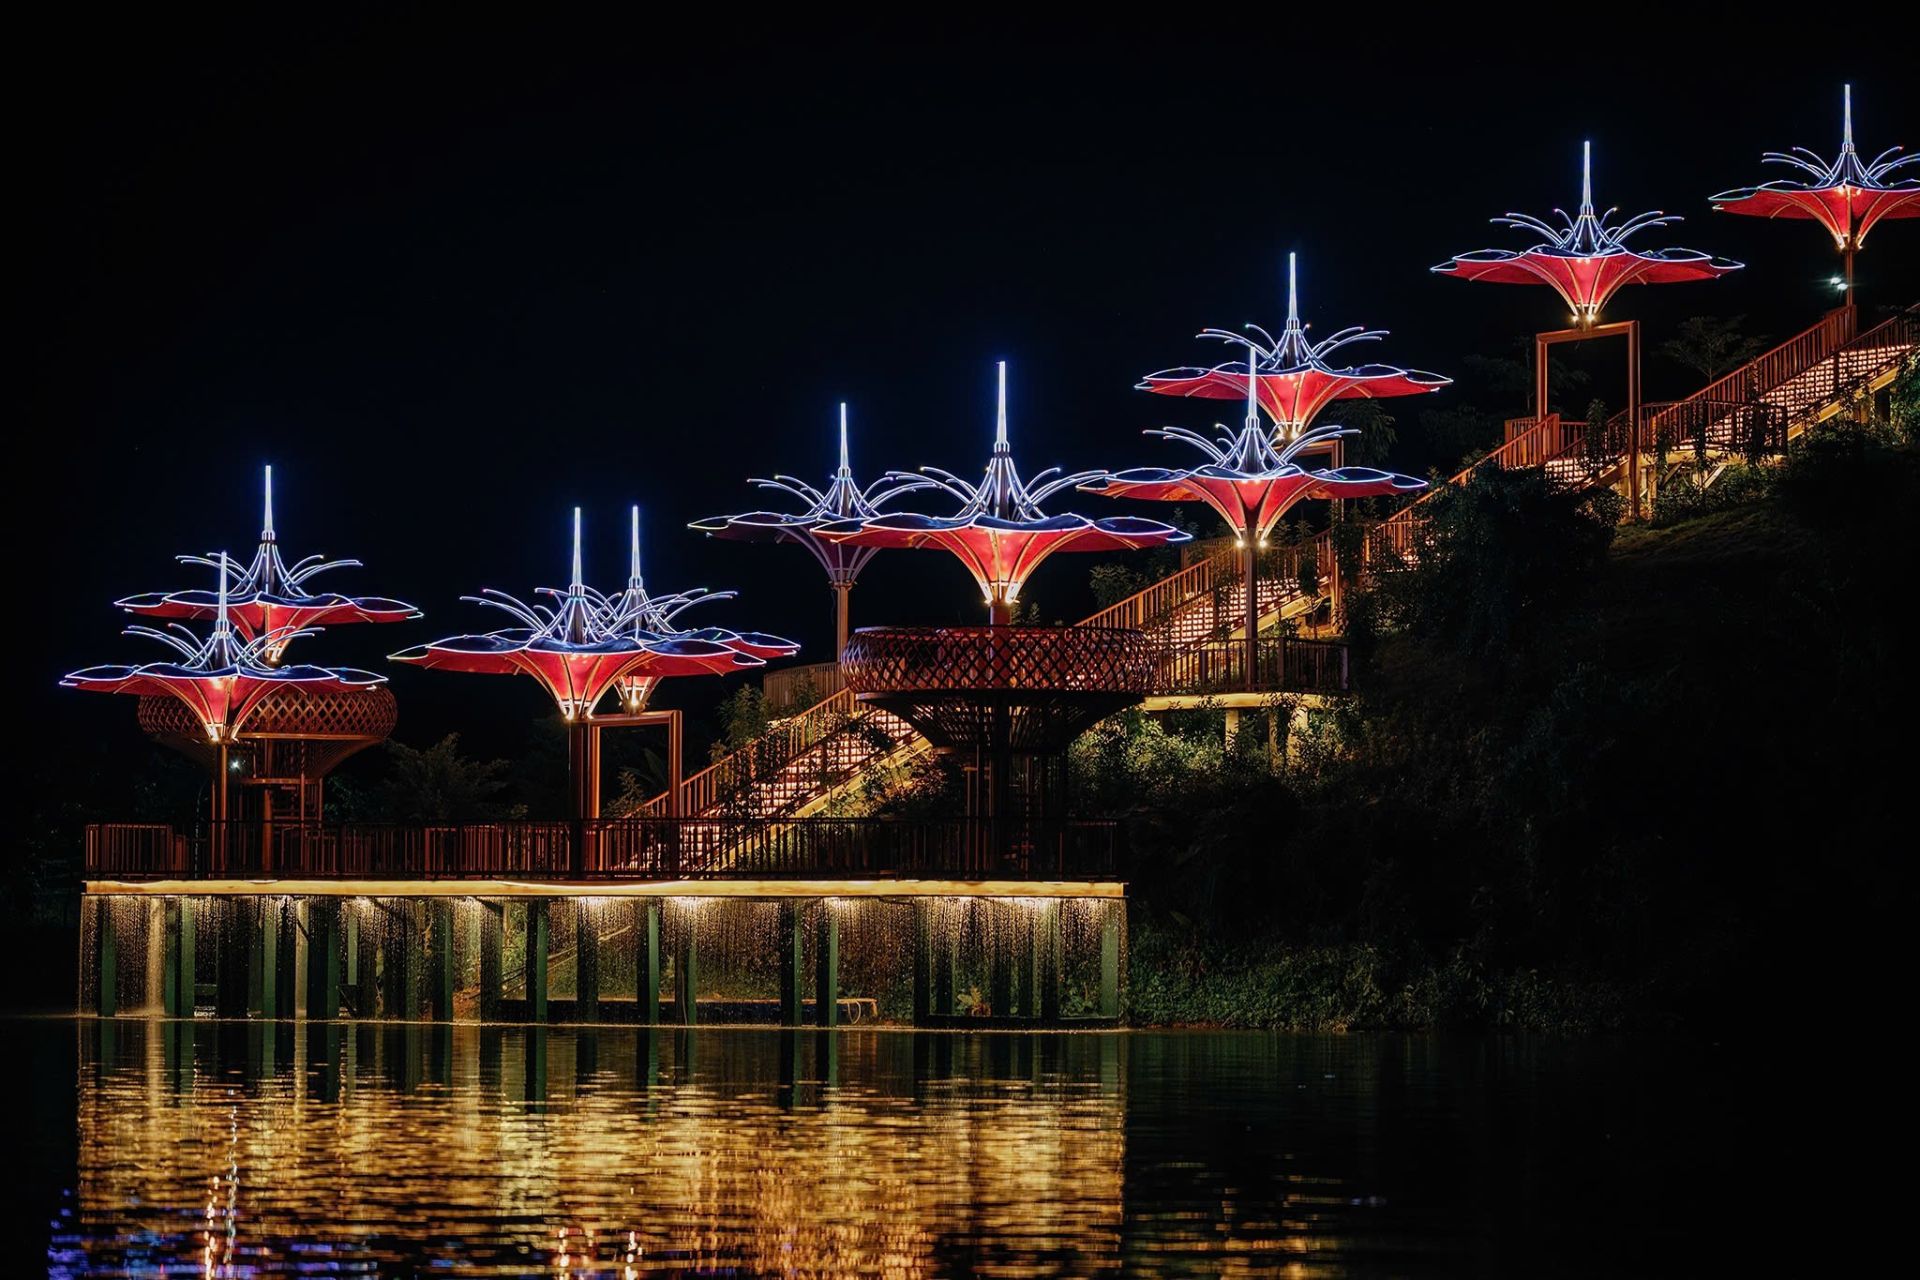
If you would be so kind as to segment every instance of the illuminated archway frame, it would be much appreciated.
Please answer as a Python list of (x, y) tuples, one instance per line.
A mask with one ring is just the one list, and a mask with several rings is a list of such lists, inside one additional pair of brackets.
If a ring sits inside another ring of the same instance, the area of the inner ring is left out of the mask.
[[(1582, 201), (1575, 217), (1555, 209), (1566, 225), (1557, 229), (1540, 219), (1511, 213), (1492, 221), (1543, 234), (1547, 240), (1522, 252), (1489, 249), (1460, 255), (1430, 269), (1437, 274), (1496, 283), (1548, 284), (1571, 309), (1574, 327), (1535, 334), (1535, 423), (1544, 421), (1549, 413), (1548, 358), (1552, 346), (1609, 337), (1625, 337), (1627, 344), (1629, 423), (1624, 480), (1632, 519), (1640, 520), (1645, 512), (1641, 470), (1641, 334), (1638, 320), (1600, 324), (1599, 313), (1613, 294), (1630, 283), (1675, 283), (1714, 279), (1742, 268), (1743, 264), (1687, 249), (1631, 250), (1623, 242), (1635, 232), (1683, 220), (1656, 210), (1614, 224), (1608, 221), (1616, 210), (1597, 216), (1592, 200), (1591, 141), (1583, 143)], [(1588, 430), (1605, 430), (1602, 424), (1588, 424)]]
[(1816, 221), (1828, 231), (1844, 259), (1845, 305), (1853, 306), (1854, 257), (1872, 227), (1882, 219), (1920, 217), (1920, 178), (1886, 181), (1895, 171), (1920, 161), (1920, 155), (1900, 157), (1903, 147), (1890, 147), (1868, 162), (1861, 160), (1854, 145), (1850, 84), (1843, 87), (1843, 132), (1841, 149), (1831, 164), (1809, 149), (1797, 147), (1790, 153), (1768, 152), (1762, 162), (1788, 165), (1812, 176), (1813, 182), (1776, 181), (1719, 193), (1709, 198), (1716, 211), (1752, 216)]

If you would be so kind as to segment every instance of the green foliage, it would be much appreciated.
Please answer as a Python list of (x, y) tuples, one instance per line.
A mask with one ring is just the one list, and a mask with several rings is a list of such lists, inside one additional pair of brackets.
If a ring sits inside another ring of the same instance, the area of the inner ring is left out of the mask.
[(1907, 356), (1889, 392), (1889, 424), (1908, 446), (1920, 444), (1920, 351), (1914, 351)]
[(1441, 468), (1450, 472), (1464, 466), (1472, 458), (1483, 454), (1500, 443), (1503, 430), (1502, 420), (1498, 416), (1483, 412), (1471, 405), (1462, 404), (1422, 409), (1418, 415), (1419, 436), (1432, 457), (1438, 460)]
[(373, 790), (367, 810), (357, 816), (365, 820), (402, 823), (481, 821), (509, 816), (508, 806), (503, 802), (508, 766), (504, 760), (480, 761), (460, 753), (458, 734), (449, 734), (423, 751), (395, 741), (385, 744), (386, 770)]
[(742, 685), (720, 702), (717, 710), (722, 736), (711, 747), (712, 758), (716, 760), (731, 752), (744, 748), (765, 735), (771, 726), (772, 718), (762, 690), (756, 685)]
[(1396, 419), (1378, 400), (1362, 399), (1348, 401), (1341, 405), (1336, 419), (1340, 425), (1354, 429), (1358, 434), (1343, 439), (1343, 454), (1346, 465), (1380, 466), (1385, 463), (1397, 442)]
[(1144, 573), (1125, 562), (1115, 561), (1093, 565), (1089, 577), (1089, 585), (1098, 608), (1105, 609), (1143, 590), (1149, 583)]
[(1419, 556), (1411, 568), (1389, 576), (1382, 590), (1388, 620), (1454, 652), (1493, 658), (1526, 638), (1546, 616), (1591, 580), (1605, 556), (1619, 518), (1619, 498), (1609, 490), (1567, 491), (1555, 488), (1540, 469), (1482, 468), (1463, 485), (1441, 490), (1432, 498)]
[(1583, 454), (1589, 475), (1598, 475), (1612, 459), (1611, 443), (1608, 438), (1607, 429), (1609, 410), (1604, 400), (1595, 398), (1587, 406), (1585, 419), (1586, 425), (1583, 440)]
[(1699, 375), (1703, 383), (1710, 382), (1755, 358), (1766, 348), (1764, 336), (1741, 333), (1745, 315), (1722, 318), (1706, 316), (1689, 317), (1680, 323), (1674, 337), (1664, 342), (1659, 349), (1664, 356)]
[(1667, 527), (1753, 502), (1773, 492), (1777, 475), (1770, 469), (1746, 464), (1730, 465), (1712, 484), (1702, 484), (1706, 473), (1676, 471), (1661, 484), (1654, 501), (1651, 520), (1654, 527)]

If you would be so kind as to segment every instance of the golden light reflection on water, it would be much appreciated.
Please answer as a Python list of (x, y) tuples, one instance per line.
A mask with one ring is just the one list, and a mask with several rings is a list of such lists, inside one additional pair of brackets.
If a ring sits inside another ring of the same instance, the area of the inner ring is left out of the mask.
[(453, 1028), (288, 1028), (145, 1023), (114, 1029), (121, 1043), (85, 1057), (79, 1091), (78, 1249), (69, 1273), (193, 1259), (207, 1277), (327, 1265), (402, 1270), (439, 1260), (444, 1274), (626, 1276), (728, 1269), (757, 1274), (921, 1276), (963, 1270), (1007, 1274), (1094, 1267), (1115, 1256), (1123, 1204), (1124, 1090), (1117, 1037), (915, 1037), (884, 1034), (567, 1032)]

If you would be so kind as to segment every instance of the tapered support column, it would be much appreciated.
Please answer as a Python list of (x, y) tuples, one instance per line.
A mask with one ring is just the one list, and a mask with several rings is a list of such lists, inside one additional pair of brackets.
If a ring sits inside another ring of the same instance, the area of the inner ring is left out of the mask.
[(483, 900), (480, 904), (478, 945), (479, 979), (477, 1014), (482, 1021), (494, 1021), (499, 1018), (503, 991), (504, 915), (505, 905)]
[(1257, 659), (1259, 612), (1257, 589), (1257, 530), (1250, 526), (1242, 532), (1244, 584), (1244, 601), (1245, 688), (1249, 690), (1258, 688)]
[(660, 991), (662, 982), (661, 907), (656, 901), (642, 901), (634, 904), (635, 922), (637, 1015), (642, 1025), (655, 1026), (660, 1023)]
[(117, 991), (117, 947), (112, 898), (100, 896), (92, 899), (90, 912), (94, 946), (95, 1012), (102, 1017), (115, 1017), (118, 1008)]
[(427, 969), (427, 983), (431, 1017), (437, 1022), (450, 1022), (454, 1015), (455, 970), (454, 957), (455, 904), (446, 900), (434, 900), (428, 904)]
[(853, 583), (847, 582), (835, 582), (830, 585), (834, 596), (835, 627), (836, 645), (835, 649), (836, 661), (842, 661), (849, 634), (849, 598)]
[(337, 899), (321, 899), (311, 902), (308, 911), (307, 1015), (310, 1020), (332, 1020), (338, 1016), (340, 1004), (340, 983), (343, 964), (341, 906)]
[(682, 916), (675, 940), (674, 958), (676, 1015), (681, 1025), (692, 1026), (697, 1023), (697, 914), (689, 912)]
[(1106, 905), (1100, 932), (1100, 978), (1098, 1011), (1101, 1017), (1117, 1019), (1121, 1012), (1122, 945), (1125, 917), (1125, 903), (1111, 900)]
[(838, 914), (829, 903), (822, 901), (818, 908), (815, 960), (815, 1023), (822, 1028), (836, 1027), (838, 1019), (839, 981), (838, 969), (840, 921)]
[(789, 898), (780, 902), (777, 938), (777, 960), (780, 976), (780, 1020), (783, 1027), (795, 1027), (804, 1023), (804, 945), (799, 906)]
[(578, 899), (575, 905), (575, 931), (576, 981), (575, 1021), (590, 1023), (598, 1021), (600, 1013), (600, 968), (598, 922), (593, 909), (586, 899)]
[(529, 1021), (544, 1025), (548, 1019), (548, 981), (550, 933), (549, 904), (544, 898), (527, 901), (525, 909), (525, 979)]

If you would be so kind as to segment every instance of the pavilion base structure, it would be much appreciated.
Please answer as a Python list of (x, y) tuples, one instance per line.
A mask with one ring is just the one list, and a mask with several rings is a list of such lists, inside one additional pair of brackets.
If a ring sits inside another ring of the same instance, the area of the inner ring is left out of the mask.
[(140, 1015), (244, 1021), (380, 1021), (426, 1027), (458, 1021), (662, 1027), (731, 1024), (831, 1029), (878, 1024), (979, 1030), (1115, 1026), (1124, 1015), (1125, 888), (1116, 882), (874, 880), (867, 881), (707, 882), (217, 882), (196, 893), (181, 882), (90, 881), (84, 899), (82, 1010), (106, 1018)]

